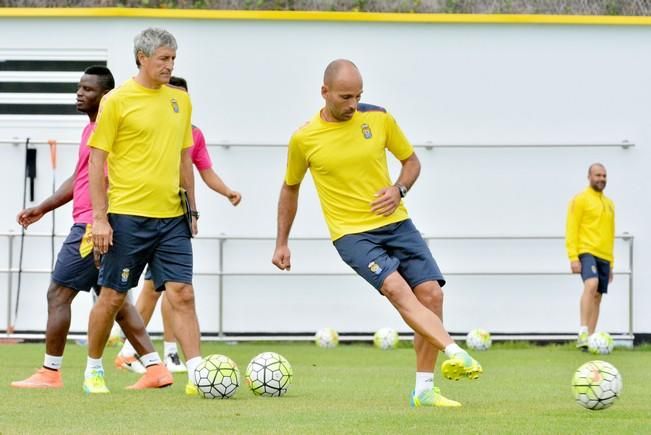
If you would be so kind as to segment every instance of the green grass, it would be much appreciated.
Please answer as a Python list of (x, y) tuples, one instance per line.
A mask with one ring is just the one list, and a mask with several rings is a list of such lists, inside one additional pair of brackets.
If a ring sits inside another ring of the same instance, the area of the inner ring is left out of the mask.
[(335, 349), (320, 349), (309, 343), (251, 343), (229, 344), (203, 343), (203, 354), (222, 353), (235, 360), (243, 373), (251, 357), (270, 349), (284, 355), (293, 366), (295, 378), (286, 396), (281, 398), (254, 397), (244, 384), (231, 400), (205, 400), (184, 395), (185, 375), (176, 375), (173, 388), (151, 391), (127, 391), (123, 388), (133, 382), (138, 376), (116, 371), (111, 363), (117, 349), (107, 349), (104, 360), (111, 395), (87, 397), (81, 389), (86, 347), (68, 344), (64, 361), (64, 389), (52, 391), (18, 390), (10, 388), (9, 382), (28, 376), (42, 362), (43, 344), (0, 345), (0, 433), (281, 433), (285, 434), (376, 433), (500, 434), (571, 433), (648, 433), (651, 429), (651, 399), (648, 391), (651, 384), (651, 347), (617, 351), (602, 358), (614, 364), (623, 376), (624, 387), (622, 396), (614, 406), (604, 411), (588, 411), (575, 404), (570, 389), (570, 382), (575, 369), (584, 362), (596, 358), (567, 346), (531, 346), (495, 345), (491, 350), (475, 355), (484, 367), (484, 376), (477, 381), (446, 382), (437, 371), (435, 381), (445, 395), (464, 404), (461, 409), (410, 409), (408, 399), (414, 380), (414, 356), (412, 348), (404, 347), (391, 351), (381, 351), (364, 344), (342, 345)]

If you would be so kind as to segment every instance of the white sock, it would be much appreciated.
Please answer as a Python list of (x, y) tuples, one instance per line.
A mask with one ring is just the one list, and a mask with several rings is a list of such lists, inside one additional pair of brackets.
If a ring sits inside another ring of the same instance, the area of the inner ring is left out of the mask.
[(430, 390), (434, 387), (434, 376), (432, 372), (416, 372), (415, 394), (417, 396), (421, 394), (422, 392)]
[(194, 373), (196, 369), (202, 361), (202, 357), (201, 356), (197, 356), (186, 361), (186, 364), (189, 382), (190, 383), (194, 385), (196, 384), (195, 377)]
[(43, 367), (53, 370), (58, 370), (61, 368), (62, 364), (63, 356), (50, 356), (52, 355), (45, 354), (44, 360)]
[(144, 355), (139, 358), (142, 363), (146, 368), (153, 365), (162, 363), (159, 354), (156, 352), (151, 352), (151, 353)]
[(87, 364), (85, 372), (85, 377), (89, 377), (90, 376), (92, 371), (103, 371), (103, 369), (102, 358), (96, 359), (89, 357), (87, 357)]
[(579, 331), (579, 335), (583, 334), (581, 333), (586, 333), (587, 335), (588, 331), (588, 327), (586, 326), (580, 326)]
[(170, 342), (164, 341), (164, 355), (174, 354), (178, 354), (177, 342)]
[(455, 343), (449, 344), (451, 345), (446, 346), (444, 351), (448, 358), (452, 358), (455, 355), (459, 353), (464, 353), (466, 352)]
[(132, 347), (131, 343), (127, 340), (126, 339), (121, 350), (120, 351), (120, 355), (124, 357), (132, 357), (136, 355), (137, 353), (133, 346)]

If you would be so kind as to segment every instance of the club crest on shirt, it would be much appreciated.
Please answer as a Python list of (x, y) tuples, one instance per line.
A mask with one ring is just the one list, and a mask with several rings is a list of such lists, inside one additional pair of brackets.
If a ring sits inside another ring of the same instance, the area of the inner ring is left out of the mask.
[(361, 125), (361, 127), (362, 133), (365, 139), (371, 139), (372, 137), (372, 133), (370, 128), (368, 124), (365, 123)]
[(176, 100), (177, 99), (172, 98), (170, 101), (172, 107), (174, 112), (177, 113), (179, 113), (179, 106)]

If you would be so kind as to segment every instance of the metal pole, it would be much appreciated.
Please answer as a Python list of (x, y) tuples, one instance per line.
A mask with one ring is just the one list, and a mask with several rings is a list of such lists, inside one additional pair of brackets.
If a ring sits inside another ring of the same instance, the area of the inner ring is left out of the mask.
[(8, 239), (8, 277), (8, 287), (7, 310), (7, 325), (6, 330), (9, 334), (12, 323), (11, 321), (11, 317), (12, 309), (11, 311), (12, 301), (13, 275), (12, 269), (13, 263), (13, 242), (14, 236), (9, 234)]
[(634, 293), (634, 253), (634, 237), (631, 237), (629, 243), (629, 303), (629, 334), (632, 339), (634, 336), (634, 307), (633, 303)]
[(219, 263), (218, 261), (219, 269), (218, 281), (219, 285), (218, 293), (219, 303), (219, 313), (218, 334), (220, 337), (224, 337), (223, 326), (223, 321), (224, 309), (223, 305), (224, 301), (223, 282), (224, 284), (223, 275), (223, 245), (226, 239), (220, 238), (218, 243), (219, 257)]

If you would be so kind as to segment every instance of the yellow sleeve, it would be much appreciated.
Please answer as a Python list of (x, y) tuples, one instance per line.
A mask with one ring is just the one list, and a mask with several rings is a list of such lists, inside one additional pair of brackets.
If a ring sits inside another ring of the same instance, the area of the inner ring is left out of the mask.
[(102, 98), (98, 112), (95, 129), (89, 139), (88, 144), (90, 147), (100, 149), (109, 153), (111, 152), (117, 133), (120, 117), (120, 113), (118, 99), (111, 94), (107, 94)]
[(580, 223), (582, 218), (584, 205), (580, 197), (576, 196), (572, 200), (569, 205), (568, 210), (566, 228), (566, 247), (569, 259), (572, 261), (578, 261), (578, 236)]
[(285, 183), (288, 185), (296, 185), (301, 183), (308, 168), (308, 163), (305, 155), (300, 146), (300, 144), (295, 133), (291, 138), (288, 147), (287, 163), (285, 179)]
[(616, 220), (615, 207), (614, 202), (611, 201), (613, 213), (613, 219), (611, 232), (612, 248), (613, 255), (612, 256), (612, 260), (610, 265), (611, 269), (611, 273), (614, 269), (614, 254), (615, 250), (614, 248), (615, 242), (616, 226), (615, 224)]
[(413, 154), (414, 150), (412, 146), (391, 114), (387, 112), (386, 115), (386, 124), (387, 140), (386, 147), (397, 159), (402, 161), (408, 158)]

